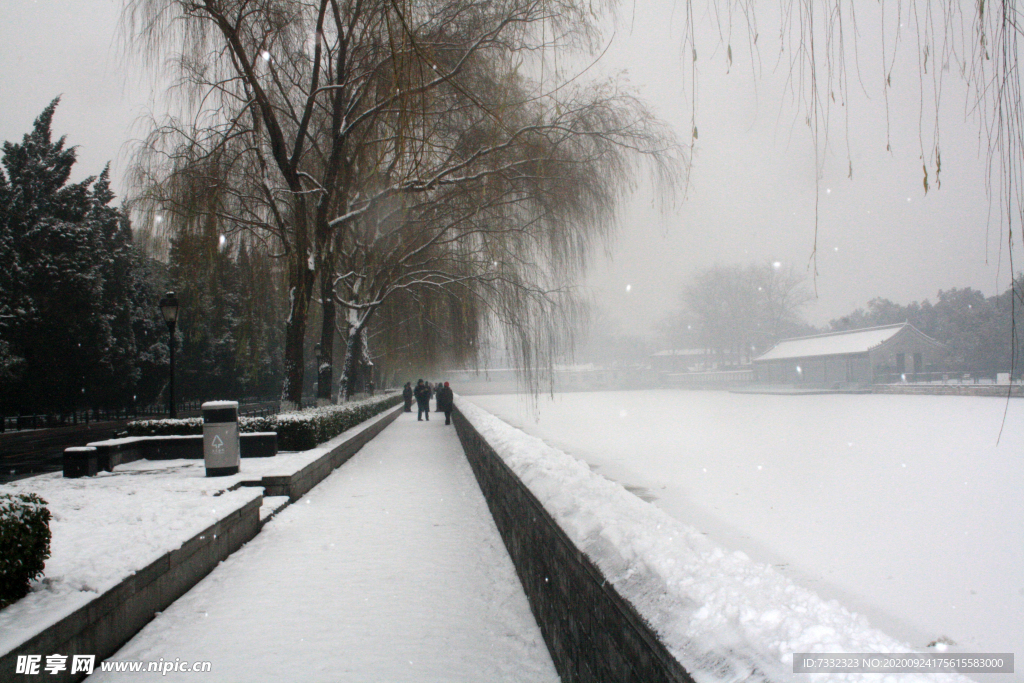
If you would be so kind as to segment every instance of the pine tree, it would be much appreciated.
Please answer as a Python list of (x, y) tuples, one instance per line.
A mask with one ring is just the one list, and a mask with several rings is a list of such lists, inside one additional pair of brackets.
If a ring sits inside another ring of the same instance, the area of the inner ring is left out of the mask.
[(64, 136), (53, 142), (50, 127), (59, 98), (49, 103), (20, 144), (4, 142), (0, 183), (0, 336), (9, 346), (7, 365), (13, 370), (0, 375), (3, 390), (0, 400), (3, 409), (39, 412), (66, 411), (85, 406), (124, 406), (138, 382), (137, 349), (132, 321), (133, 312), (140, 304), (153, 309), (154, 303), (140, 301), (148, 296), (136, 280), (135, 264), (138, 259), (131, 242), (131, 230), (121, 210), (110, 206), (114, 196), (109, 183), (109, 168), (76, 184), (67, 182), (76, 159), (75, 148), (66, 146)]

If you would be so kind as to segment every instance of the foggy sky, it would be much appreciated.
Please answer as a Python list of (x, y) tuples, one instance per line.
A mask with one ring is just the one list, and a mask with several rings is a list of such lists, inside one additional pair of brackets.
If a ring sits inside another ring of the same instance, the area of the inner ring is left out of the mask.
[[(778, 28), (762, 16), (757, 67), (751, 67), (746, 30), (735, 17), (733, 35), (720, 42), (710, 23), (699, 17), (697, 131), (687, 196), (665, 214), (653, 207), (650, 192), (643, 189), (623, 212), (623, 221), (610, 261), (600, 254), (587, 283), (596, 301), (623, 330), (649, 331), (678, 304), (679, 290), (698, 270), (718, 264), (780, 261), (805, 274), (819, 296), (803, 312), (809, 322), (820, 325), (880, 296), (902, 303), (935, 297), (938, 290), (971, 286), (991, 296), (1006, 289), (1010, 276), (1005, 238), (997, 212), (988, 226), (990, 204), (985, 192), (985, 156), (978, 120), (965, 111), (965, 92), (954, 75), (946, 74), (940, 121), (942, 164), (941, 188), (923, 192), (921, 149), (930, 154), (932, 132), (926, 108), (924, 134), (919, 136), (920, 101), (913, 46), (903, 46), (907, 62), (895, 71), (888, 116), (892, 151), (886, 152), (886, 117), (881, 86), (880, 46), (869, 16), (861, 17), (862, 37), (857, 54), (864, 93), (851, 72), (849, 139), (854, 178), (849, 179), (843, 106), (834, 105), (828, 151), (820, 180), (816, 278), (811, 260), (815, 242), (815, 150), (800, 108), (786, 90), (787, 54), (779, 55)], [(110, 160), (117, 194), (124, 195), (125, 146), (137, 118), (154, 107), (154, 95), (122, 58), (116, 34), (120, 0), (4, 0), (0, 6), (0, 139), (19, 142), (48, 101), (62, 94), (53, 129), (79, 148), (74, 180), (96, 173)], [(681, 18), (673, 0), (655, 0), (622, 7), (609, 49), (597, 68), (587, 74), (622, 74), (663, 120), (673, 125), (683, 143), (689, 143), (691, 124), (690, 54), (683, 54)], [(733, 65), (726, 64), (725, 44), (732, 45)]]

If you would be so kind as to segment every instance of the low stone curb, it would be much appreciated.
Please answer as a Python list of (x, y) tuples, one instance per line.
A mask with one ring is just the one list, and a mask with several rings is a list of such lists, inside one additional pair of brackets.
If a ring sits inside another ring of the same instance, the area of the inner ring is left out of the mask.
[(344, 432), (345, 439), (326, 450), (323, 455), (291, 475), (265, 476), (261, 480), (239, 482), (230, 488), (263, 486), (266, 491), (241, 507), (99, 596), (69, 615), (0, 657), (0, 681), (30, 679), (15, 674), (18, 655), (44, 655), (59, 654), (68, 656), (66, 669), (56, 674), (45, 674), (46, 681), (75, 682), (85, 679), (85, 673), (70, 674), (72, 656), (78, 654), (95, 655), (96, 666), (118, 650), (160, 612), (193, 587), (225, 559), (256, 535), (267, 521), (285, 507), (277, 508), (269, 518), (259, 520), (263, 496), (289, 496), (289, 502), (294, 502), (328, 476), (398, 417), (402, 410), (401, 404)]
[(322, 456), (291, 475), (269, 475), (257, 480), (239, 482), (231, 488), (263, 486), (265, 496), (288, 496), (290, 502), (294, 502), (332, 473), (334, 469), (342, 465), (367, 443), (395, 420), (401, 413), (404, 406), (400, 404), (346, 431), (346, 439), (329, 450)]
[(86, 677), (83, 673), (70, 674), (72, 655), (96, 655), (96, 665), (112, 655), (161, 611), (190, 589), (203, 578), (220, 562), (255, 536), (260, 528), (259, 512), (263, 496), (258, 496), (185, 542), (177, 549), (169, 552), (69, 615), (0, 657), (0, 680), (29, 679), (14, 675), (18, 655), (43, 655), (55, 654), (68, 655), (66, 670), (55, 674), (45, 674), (46, 681), (79, 681)]
[[(63, 459), (63, 473), (65, 478), (75, 478), (93, 476), (102, 471), (112, 471), (115, 466), (140, 460), (203, 459), (203, 435), (185, 435), (181, 436), (161, 436), (131, 437), (90, 443), (83, 447), (73, 447), (65, 449)], [(273, 432), (240, 434), (240, 458), (273, 457), (277, 452), (277, 434)]]
[(882, 394), (923, 395), (983, 396), (1005, 398), (1010, 397), (1024, 397), (1024, 385), (1019, 384), (1007, 385), (992, 384), (984, 385), (955, 384), (945, 385), (875, 385), (871, 388), (873, 393)]

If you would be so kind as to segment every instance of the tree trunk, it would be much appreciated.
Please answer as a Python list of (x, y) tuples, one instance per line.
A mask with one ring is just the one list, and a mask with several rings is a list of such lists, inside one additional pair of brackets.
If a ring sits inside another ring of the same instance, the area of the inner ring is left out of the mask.
[(339, 400), (343, 402), (348, 401), (351, 395), (355, 393), (356, 377), (358, 370), (358, 359), (361, 354), (361, 335), (356, 328), (350, 327), (346, 342), (346, 349), (343, 374), (341, 378), (340, 393)]
[(283, 409), (299, 409), (303, 394), (304, 366), (304, 345), (309, 303), (313, 287), (313, 275), (304, 262), (298, 264), (292, 263), (289, 272), (289, 286), (290, 312), (286, 323), (285, 346), (285, 377), (282, 392)]
[(366, 343), (364, 333), (365, 327), (358, 327), (350, 326), (346, 346), (346, 353), (341, 383), (339, 400), (346, 401), (354, 394), (365, 389), (366, 379), (365, 375), (368, 368)]
[(331, 398), (333, 383), (333, 349), (335, 329), (335, 309), (333, 281), (329, 274), (324, 276), (321, 295), (323, 310), (323, 317), (320, 346), (321, 350), (318, 369), (318, 388), (317, 395), (318, 403), (324, 402), (329, 403)]

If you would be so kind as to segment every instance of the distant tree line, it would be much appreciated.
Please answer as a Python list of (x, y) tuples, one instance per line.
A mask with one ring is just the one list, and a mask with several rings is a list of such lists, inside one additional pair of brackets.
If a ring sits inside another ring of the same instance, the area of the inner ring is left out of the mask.
[(1017, 377), (1024, 368), (1024, 350), (1020, 343), (1022, 337), (1020, 328), (1024, 321), (1024, 273), (1016, 277), (1011, 287), (999, 295), (985, 297), (982, 292), (969, 288), (939, 290), (935, 304), (927, 300), (901, 305), (884, 298), (871, 299), (866, 308), (859, 308), (850, 314), (829, 322), (830, 331), (836, 331), (908, 322), (925, 334), (946, 345), (948, 353), (946, 362), (949, 369), (978, 376), (993, 376), (997, 373), (1013, 371)]
[(758, 264), (717, 266), (702, 271), (683, 287), (680, 296), (681, 309), (663, 323), (664, 332), (677, 348), (702, 348), (709, 357), (716, 357), (719, 365), (744, 363), (764, 352), (782, 338), (813, 333), (814, 329), (801, 319), (800, 311), (813, 297), (800, 276), (779, 262), (767, 262)]
[(946, 365), (952, 371), (988, 376), (1012, 371), (1017, 377), (1024, 368), (1024, 346), (1021, 341), (1024, 324), (1024, 274), (1018, 276), (1005, 292), (989, 297), (971, 288), (940, 290), (935, 304), (927, 300), (901, 305), (884, 298), (873, 298), (866, 307), (831, 321), (826, 328), (818, 329), (806, 323), (800, 315), (800, 309), (813, 298), (801, 277), (777, 263), (741, 266), (717, 266), (698, 273), (680, 292), (681, 309), (662, 323), (665, 335), (675, 348), (701, 348), (724, 364), (747, 362), (785, 338), (907, 322), (947, 347)]
[(211, 220), (202, 224), (198, 230), (177, 232), (171, 239), (168, 255), (168, 286), (175, 291), (180, 307), (177, 327), (176, 394), (184, 400), (233, 400), (249, 397), (271, 398), (277, 396), (283, 376), (283, 331), (280, 323), (286, 308), (280, 274), (271, 258), (259, 246), (227, 239)]

